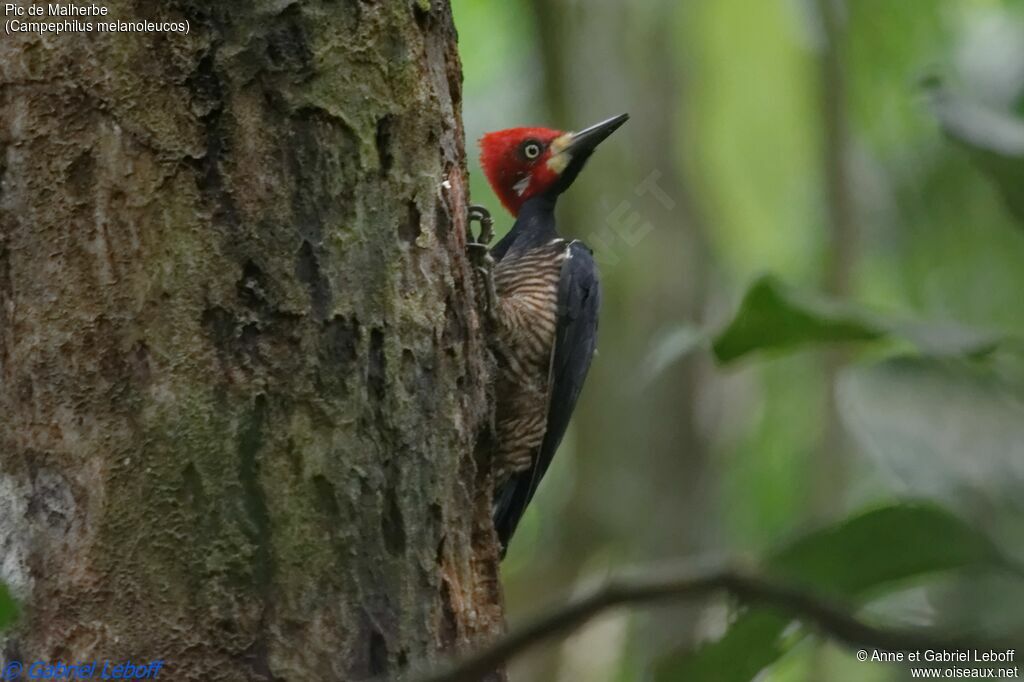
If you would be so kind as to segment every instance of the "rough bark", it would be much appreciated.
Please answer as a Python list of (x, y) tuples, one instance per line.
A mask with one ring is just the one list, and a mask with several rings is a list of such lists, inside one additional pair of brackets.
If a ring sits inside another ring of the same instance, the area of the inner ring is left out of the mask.
[(459, 100), (461, 77), (449, 7), (442, 0), (200, 2), (196, 0), (107, 0), (112, 18), (190, 21), (190, 34), (5, 35), (0, 47), (0, 574), (24, 605), (24, 616), (0, 649), (0, 659), (165, 659), (173, 679), (363, 679), (459, 648), (501, 628), (495, 557), (488, 516), (486, 466), (476, 465), (477, 441), (489, 430), (488, 367), (463, 249), (466, 182)]

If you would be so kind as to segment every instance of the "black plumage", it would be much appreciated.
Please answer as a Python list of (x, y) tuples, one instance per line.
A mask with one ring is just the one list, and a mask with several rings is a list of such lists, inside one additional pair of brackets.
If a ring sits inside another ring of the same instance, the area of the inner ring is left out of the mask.
[(624, 123), (629, 117), (623, 113), (573, 134), (540, 128), (517, 128), (484, 135), (481, 161), (492, 187), (517, 219), (511, 231), (489, 252), (495, 264), (487, 277), (489, 313), (497, 323), (496, 442), (492, 468), (495, 481), (493, 518), (503, 554), (564, 437), (595, 352), (601, 294), (596, 265), (589, 249), (581, 242), (562, 239), (556, 229), (555, 208), (558, 197), (572, 185), (597, 145)]
[[(563, 438), (589, 368), (596, 346), (600, 289), (596, 265), (589, 249), (582, 242), (561, 240), (555, 231), (554, 198), (538, 197), (524, 205), (512, 230), (491, 252), (497, 263), (498, 283), (502, 269), (516, 269), (519, 262), (531, 264), (527, 279), (541, 280), (544, 267), (559, 269), (550, 301), (555, 311), (552, 344), (547, 350), (546, 387), (547, 391), (546, 418), (538, 447), (531, 448), (528, 468), (513, 472), (507, 479), (498, 482), (494, 504), (494, 523), (504, 551)], [(515, 405), (515, 396), (499, 395), (499, 416), (503, 410), (503, 403)], [(514, 373), (505, 385), (521, 385), (525, 380)], [(505, 358), (501, 371), (512, 374), (509, 359)], [(551, 253), (550, 258), (537, 258), (538, 253)]]

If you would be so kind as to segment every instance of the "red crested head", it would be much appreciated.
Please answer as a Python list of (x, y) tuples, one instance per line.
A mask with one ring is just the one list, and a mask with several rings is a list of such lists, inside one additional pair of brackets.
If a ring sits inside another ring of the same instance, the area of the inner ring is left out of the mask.
[(551, 143), (561, 136), (564, 132), (545, 128), (520, 127), (485, 134), (479, 141), (481, 151), (480, 162), (487, 179), (504, 206), (515, 216), (526, 200), (544, 191), (558, 179), (558, 175), (546, 165), (551, 156)]
[(558, 194), (569, 186), (595, 147), (627, 119), (629, 115), (623, 114), (576, 133), (567, 133), (553, 129), (530, 127), (514, 128), (485, 134), (479, 141), (481, 152), (481, 165), (490, 184), (502, 203), (513, 215), (517, 215), (523, 204), (530, 198), (548, 193)]

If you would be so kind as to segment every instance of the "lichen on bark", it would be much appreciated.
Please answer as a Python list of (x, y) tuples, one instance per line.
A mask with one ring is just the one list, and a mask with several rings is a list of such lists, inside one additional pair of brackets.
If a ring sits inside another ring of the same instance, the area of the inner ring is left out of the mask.
[(462, 647), (502, 627), (489, 523), (486, 466), (476, 465), (477, 443), (489, 428), (488, 366), (464, 251), (466, 184), (460, 110), (460, 70), (450, 12), (446, 2), (224, 2), (108, 0), (113, 18), (189, 20), (190, 34), (22, 35), (0, 43), (0, 439), (0, 575), (25, 603), (25, 616), (0, 650), (5, 658), (165, 659), (177, 679), (365, 679)]

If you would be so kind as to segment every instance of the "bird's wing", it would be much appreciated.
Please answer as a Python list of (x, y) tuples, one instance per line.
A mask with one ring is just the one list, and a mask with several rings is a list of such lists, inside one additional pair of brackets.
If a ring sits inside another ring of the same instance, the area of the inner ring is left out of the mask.
[(568, 258), (563, 262), (558, 295), (558, 319), (553, 347), (549, 384), (550, 390), (547, 424), (544, 438), (531, 468), (516, 475), (502, 486), (495, 498), (494, 520), (503, 552), (547, 469), (564, 435), (589, 368), (596, 344), (600, 290), (596, 267), (590, 250), (579, 241), (568, 245)]

